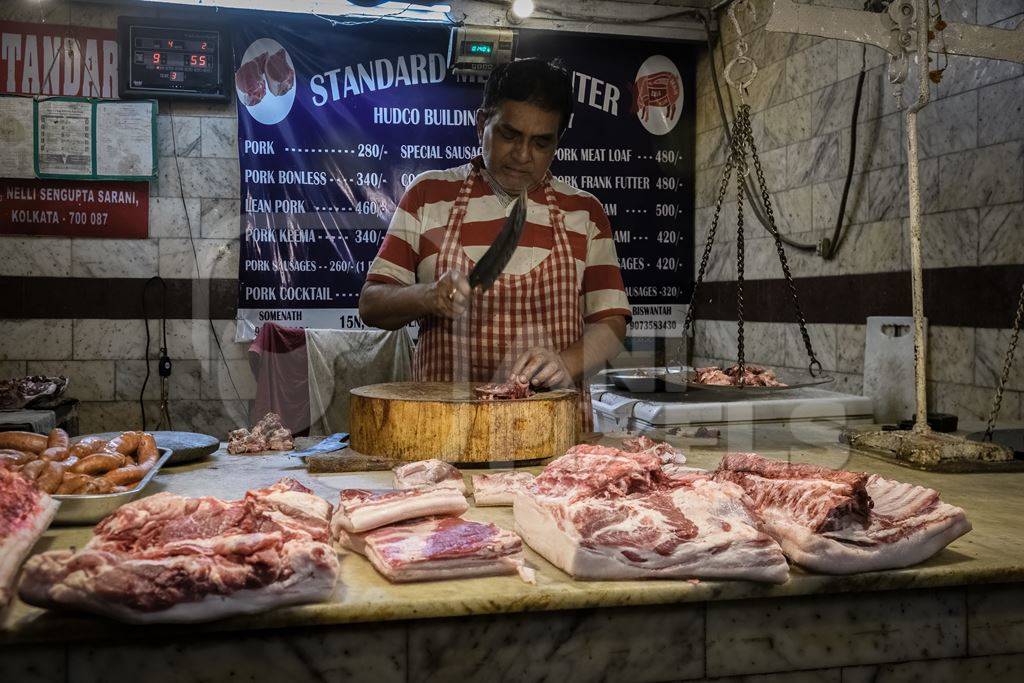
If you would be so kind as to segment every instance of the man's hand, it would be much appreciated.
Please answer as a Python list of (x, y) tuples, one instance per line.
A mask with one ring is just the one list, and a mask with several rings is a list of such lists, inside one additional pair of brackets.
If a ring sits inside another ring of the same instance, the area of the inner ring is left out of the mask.
[(564, 388), (572, 385), (571, 375), (562, 357), (555, 351), (540, 347), (534, 347), (526, 351), (518, 357), (512, 367), (510, 378), (523, 383), (528, 383), (535, 387)]
[(472, 291), (466, 276), (457, 271), (448, 271), (429, 286), (426, 293), (427, 301), (426, 306), (428, 311), (435, 315), (453, 319), (462, 316), (468, 308)]

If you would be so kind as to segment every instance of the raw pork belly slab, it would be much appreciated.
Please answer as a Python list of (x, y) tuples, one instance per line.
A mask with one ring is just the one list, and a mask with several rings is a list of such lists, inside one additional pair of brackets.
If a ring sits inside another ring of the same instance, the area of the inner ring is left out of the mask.
[(402, 490), (343, 489), (340, 493), (339, 505), (331, 521), (331, 532), (338, 537), (340, 529), (352, 533), (360, 533), (383, 526), (414, 518), (437, 515), (460, 515), (468, 510), (469, 505), (462, 493), (451, 488), (434, 487)]
[(519, 573), (525, 580), (532, 580), (532, 571), (524, 566), (521, 540), (514, 534), (493, 524), (473, 522), (457, 517), (438, 517), (407, 521), (373, 530), (363, 534), (350, 534), (343, 532), (339, 535), (339, 542), (343, 547), (366, 556), (381, 574), (393, 582), (406, 582), (502, 575)]
[(329, 541), (330, 505), (293, 480), (283, 480), (268, 488), (250, 491), (243, 500), (225, 501), (214, 498), (188, 498), (164, 492), (126, 505), (99, 523), (90, 542), (78, 552), (66, 550), (48, 552), (29, 558), (18, 593), (25, 602), (42, 607), (79, 609), (134, 623), (196, 622), (261, 611), (285, 605), (323, 601), (332, 594), (338, 573), (338, 559)]
[(711, 481), (707, 474), (694, 474), (684, 480), (670, 478), (661, 469), (660, 458), (647, 452), (631, 453), (595, 446), (577, 446), (549, 465), (534, 482), (514, 496), (515, 531), (535, 550), (572, 577), (583, 579), (675, 578), (743, 579), (780, 583), (788, 578), (788, 565), (776, 541), (760, 531), (742, 489), (734, 484)]
[(477, 506), (509, 506), (513, 504), (514, 494), (524, 486), (530, 484), (536, 476), (527, 472), (502, 472), (493, 474), (477, 475), (472, 476), (474, 500)]
[(441, 486), (455, 489), (464, 495), (466, 491), (464, 479), (461, 472), (451, 464), (438, 459), (432, 459), (404, 464), (393, 469), (396, 488), (401, 489), (408, 489), (426, 486)]
[(10, 599), (15, 577), (23, 561), (39, 538), (46, 531), (60, 504), (44, 492), (38, 490), (25, 478), (9, 470), (0, 468), (0, 608), (4, 607)]
[[(782, 463), (751, 454), (726, 455), (715, 474), (715, 479), (733, 481), (741, 485), (754, 501), (766, 529), (780, 544), (789, 558), (809, 570), (833, 574), (846, 574), (904, 567), (924, 561), (970, 530), (971, 526), (962, 509), (942, 502), (937, 491), (928, 488), (884, 479), (880, 477), (812, 466)], [(851, 498), (844, 500), (836, 494), (836, 483), (847, 486)], [(814, 492), (822, 492), (831, 509), (813, 499)]]

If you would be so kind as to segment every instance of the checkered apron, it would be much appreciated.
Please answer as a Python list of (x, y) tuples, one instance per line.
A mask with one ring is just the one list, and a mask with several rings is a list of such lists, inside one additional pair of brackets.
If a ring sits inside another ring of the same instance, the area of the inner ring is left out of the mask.
[[(548, 257), (526, 274), (502, 273), (487, 292), (473, 292), (467, 314), (455, 320), (431, 315), (422, 321), (413, 364), (414, 379), (421, 381), (505, 382), (516, 358), (530, 347), (542, 347), (560, 352), (581, 337), (583, 329), (576, 265), (566, 230), (549, 178), (544, 180), (544, 192), (554, 236), (554, 245)], [(461, 242), (461, 230), (474, 184), (482, 179), (475, 163), (453, 204), (442, 242), (435, 271), (438, 277), (449, 270), (456, 270), (468, 276), (475, 263), (466, 255)], [(585, 385), (576, 387), (580, 394), (579, 426), (583, 432), (592, 429), (590, 394)]]

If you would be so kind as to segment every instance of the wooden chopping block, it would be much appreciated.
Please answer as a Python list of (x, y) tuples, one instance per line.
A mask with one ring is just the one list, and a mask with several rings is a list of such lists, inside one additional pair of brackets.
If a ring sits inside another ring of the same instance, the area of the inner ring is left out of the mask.
[(561, 455), (576, 442), (578, 396), (574, 390), (556, 390), (539, 393), (527, 399), (484, 401), (476, 399), (472, 383), (400, 382), (364, 386), (351, 390), (349, 429), (352, 449), (371, 457), (409, 461), (436, 458), (452, 462), (503, 462), (541, 459)]

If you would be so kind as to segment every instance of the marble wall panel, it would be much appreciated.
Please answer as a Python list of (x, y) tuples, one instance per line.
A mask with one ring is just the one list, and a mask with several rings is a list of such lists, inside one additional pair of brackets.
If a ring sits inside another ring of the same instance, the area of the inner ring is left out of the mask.
[(992, 25), (1014, 17), (1019, 18), (1024, 12), (1024, 7), (1019, 0), (978, 0), (977, 13), (977, 22), (986, 25)]
[(239, 154), (237, 139), (237, 124), (235, 119), (219, 117), (202, 117), (201, 122), (202, 139), (201, 148), (203, 157), (237, 159)]
[(62, 375), (70, 379), (65, 395), (84, 401), (99, 401), (114, 399), (115, 373), (115, 365), (113, 361), (65, 361), (28, 361), (26, 365), (26, 373), (30, 375), (46, 375), (51, 376)]
[(148, 278), (157, 274), (158, 254), (158, 243), (154, 240), (120, 239), (103, 239), (77, 238), (72, 240), (72, 277), (91, 278)]
[(5, 319), (0, 321), (3, 332), (0, 336), (0, 360), (49, 360), (68, 359), (72, 357), (72, 320), (38, 319), (19, 320)]
[(338, 627), (303, 630), (285, 633), (249, 634), (233, 638), (208, 638), (152, 643), (127, 643), (110, 646), (75, 645), (70, 647), (68, 661), (69, 683), (89, 683), (110, 680), (111, 672), (117, 672), (118, 680), (143, 680), (154, 683), (184, 683), (206, 681), (249, 680), (304, 681), (371, 681), (400, 683), (407, 680), (405, 628), (398, 625), (360, 625), (353, 627)]
[[(158, 128), (157, 133), (158, 151), (159, 157), (173, 157), (176, 150), (178, 158), (187, 157), (201, 157), (201, 119), (195, 116), (173, 115), (158, 115)], [(173, 137), (171, 124), (173, 117)]]
[(26, 366), (26, 361), (16, 360), (0, 360), (0, 379), (5, 379), (21, 377), (27, 375)]
[(103, 359), (107, 360), (140, 359), (145, 358), (145, 337), (144, 320), (79, 319), (74, 321), (74, 358), (84, 360)]
[(160, 240), (159, 272), (162, 278), (196, 278), (196, 256), (198, 256), (199, 265), (198, 278), (237, 278), (238, 269), (239, 247), (238, 240), (216, 239), (195, 239), (195, 253), (192, 242), (186, 239), (167, 238)]
[(238, 157), (229, 159), (213, 158), (180, 158), (179, 163), (184, 196), (202, 198), (239, 198), (240, 185)]
[(866, 325), (839, 324), (835, 326), (836, 330), (836, 368), (839, 372), (859, 374), (863, 374), (865, 350)]
[(6, 236), (0, 236), (0, 276), (33, 277), (66, 277), (71, 275), (72, 267), (72, 256), (71, 239), (65, 238)]
[(974, 380), (975, 346), (975, 329), (969, 328), (930, 326), (927, 354), (928, 378), (936, 381), (966, 384), (971, 384)]
[(941, 659), (863, 667), (842, 668), (842, 683), (914, 683), (922, 681), (937, 683), (959, 683), (963, 681), (984, 681), (988, 683), (1016, 683), (1020, 678), (1021, 667), (1024, 666), (1024, 655), (1010, 655), (1006, 656), (978, 657), (952, 659)]
[[(126, 360), (116, 362), (116, 399), (122, 401), (138, 401), (145, 380), (144, 400), (160, 400), (160, 377), (157, 371), (157, 361), (149, 360), (149, 378), (146, 382), (147, 361), (138, 360), (132, 361)], [(180, 360), (175, 358), (172, 362), (172, 371), (169, 381), (168, 392), (171, 400), (190, 399), (197, 399), (201, 397), (200, 389), (202, 375), (199, 360)]]
[(1013, 141), (983, 148), (946, 155), (939, 158), (939, 195), (938, 210), (948, 210), (1023, 201), (1024, 197), (1024, 141)]
[(822, 83), (835, 83), (837, 75), (837, 40), (827, 39), (807, 49), (792, 55), (786, 62), (787, 94), (791, 97), (797, 97), (814, 91), (820, 88)]
[(239, 398), (245, 400), (254, 399), (256, 395), (256, 381), (248, 360), (228, 360), (226, 363), (218, 359), (202, 362), (202, 399), (213, 399), (230, 400)]
[(719, 676), (882, 663), (917, 659), (962, 656), (966, 654), (965, 621), (965, 603), (962, 591), (950, 591), (881, 593), (775, 600), (709, 603), (707, 615), (707, 675)]
[[(975, 332), (975, 352), (974, 383), (983, 387), (995, 387), (1002, 374), (1005, 358), (1010, 345), (1011, 329), (978, 328)], [(1024, 363), (1020, 360), (1024, 355), (1024, 348), (1018, 345), (1013, 363), (1007, 381), (1006, 388), (1014, 390), (1024, 390)]]
[(238, 200), (230, 199), (201, 199), (201, 233), (203, 237), (208, 238), (239, 239), (240, 233), (240, 204)]
[(978, 144), (983, 146), (1016, 140), (1024, 139), (1024, 78), (1015, 79), (983, 88), (978, 91), (979, 102), (978, 111)]
[(969, 636), (970, 655), (986, 655), (1010, 653), (1024, 653), (1024, 615), (1021, 611), (1021, 605), (1024, 605), (1024, 585), (1008, 585), (980, 586), (969, 586), (967, 593), (967, 609)]
[(922, 256), (924, 268), (943, 268), (978, 265), (979, 225), (977, 208), (930, 214), (922, 216)]
[(149, 202), (149, 236), (153, 238), (173, 237), (178, 238), (188, 238), (190, 226), (193, 236), (199, 236), (200, 228), (200, 200), (192, 198), (183, 200), (179, 197), (159, 197), (151, 196)]
[(629, 610), (606, 609), (412, 622), (409, 628), (409, 681), (417, 682), (467, 680), (513, 681), (627, 681), (632, 682), (682, 680), (703, 675), (704, 620), (702, 605), (679, 605)]
[(978, 91), (968, 91), (936, 100), (920, 111), (918, 123), (920, 158), (932, 157), (974, 148), (978, 146), (979, 129), (978, 124)]
[(984, 206), (979, 209), (979, 265), (1017, 264), (1024, 263), (1024, 203), (1018, 203), (990, 206)]

